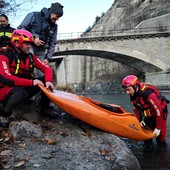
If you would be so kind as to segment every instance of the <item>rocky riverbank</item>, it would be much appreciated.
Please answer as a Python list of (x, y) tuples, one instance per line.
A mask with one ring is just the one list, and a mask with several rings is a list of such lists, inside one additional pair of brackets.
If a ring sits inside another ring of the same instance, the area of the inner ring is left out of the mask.
[(136, 169), (136, 170), (140, 169), (139, 162), (131, 151), (121, 139), (112, 134), (106, 133), (87, 124), (77, 119), (57, 108), (58, 118), (54, 119), (43, 117), (39, 114), (35, 102), (26, 103), (17, 108), (14, 113), (16, 120), (12, 124), (8, 130), (1, 130), (1, 139), (0, 144), (1, 148), (0, 152), (1, 162), (1, 169), (6, 169), (11, 170), (15, 169), (24, 170), (31, 170), (35, 169), (40, 170), (54, 170), (59, 169), (66, 170), (70, 169), (78, 170), (82, 169), (97, 170), (125, 169), (127, 170)]

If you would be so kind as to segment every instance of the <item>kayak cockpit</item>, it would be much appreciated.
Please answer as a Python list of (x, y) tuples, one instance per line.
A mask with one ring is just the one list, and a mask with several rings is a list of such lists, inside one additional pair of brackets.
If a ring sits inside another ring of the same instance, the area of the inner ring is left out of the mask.
[(85, 100), (87, 102), (95, 105), (109, 111), (120, 114), (126, 113), (126, 111), (122, 108), (120, 106), (111, 104), (107, 104), (99, 102), (87, 97), (83, 96), (81, 96), (83, 100)]

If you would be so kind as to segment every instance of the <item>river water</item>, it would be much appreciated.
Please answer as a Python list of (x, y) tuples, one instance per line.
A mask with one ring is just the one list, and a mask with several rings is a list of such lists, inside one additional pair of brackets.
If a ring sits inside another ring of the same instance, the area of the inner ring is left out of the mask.
[[(167, 147), (166, 151), (160, 151), (158, 148), (155, 140), (153, 140), (154, 142), (154, 150), (151, 152), (144, 152), (143, 149), (142, 144), (143, 146), (143, 141), (134, 141), (129, 139), (121, 138), (127, 145), (132, 151), (137, 158), (141, 166), (141, 169), (144, 170), (169, 170), (170, 168), (170, 103), (168, 106), (169, 111), (167, 123), (167, 133), (166, 137)], [(86, 95), (89, 97), (98, 101), (106, 103), (110, 103), (117, 104), (121, 106), (127, 111), (132, 112), (132, 108), (131, 103), (129, 99), (129, 96), (125, 94), (110, 94), (102, 95), (104, 94), (100, 95)], [(170, 99), (170, 93), (166, 92), (163, 92), (162, 94), (169, 99)]]

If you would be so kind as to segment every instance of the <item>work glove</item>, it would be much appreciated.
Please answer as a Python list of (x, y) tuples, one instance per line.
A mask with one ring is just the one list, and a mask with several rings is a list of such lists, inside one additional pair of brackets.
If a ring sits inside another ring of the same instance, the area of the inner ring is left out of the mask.
[(141, 127), (146, 127), (146, 125), (143, 119), (140, 123)]
[(161, 130), (156, 128), (155, 128), (153, 132), (153, 134), (156, 136), (154, 137), (158, 137), (160, 134)]

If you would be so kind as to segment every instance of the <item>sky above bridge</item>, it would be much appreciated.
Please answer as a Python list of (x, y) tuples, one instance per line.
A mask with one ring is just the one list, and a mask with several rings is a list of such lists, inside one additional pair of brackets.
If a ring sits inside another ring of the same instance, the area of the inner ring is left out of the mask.
[[(78, 32), (82, 33), (83, 32), (90, 26), (92, 26), (95, 21), (96, 16), (101, 16), (103, 12), (105, 13), (112, 5), (114, 1), (115, 0), (100, 0), (102, 1), (96, 0), (58, 0), (60, 1), (52, 0), (37, 0), (37, 3), (29, 4), (28, 3), (24, 6), (23, 7), (24, 10), (18, 12), (16, 16), (12, 15), (9, 16), (9, 18), (11, 26), (15, 27), (16, 28), (22, 21), (28, 12), (39, 11), (44, 7), (50, 8), (51, 4), (52, 3), (57, 2), (61, 3), (64, 7), (64, 13), (63, 17), (58, 20), (60, 21), (57, 21), (58, 25), (58, 33), (69, 33)], [(16, 4), (20, 2), (20, 0), (16, 0)]]

